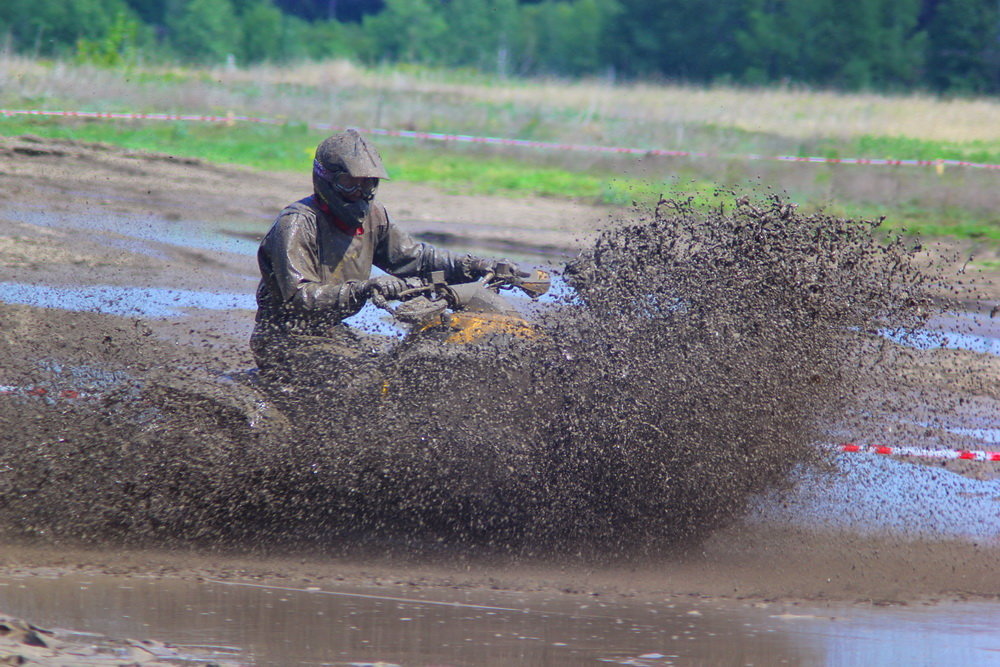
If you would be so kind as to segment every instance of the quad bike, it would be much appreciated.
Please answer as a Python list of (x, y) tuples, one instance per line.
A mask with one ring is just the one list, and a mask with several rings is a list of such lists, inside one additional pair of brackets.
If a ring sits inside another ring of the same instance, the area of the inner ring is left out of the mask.
[[(353, 382), (366, 384), (365, 390), (386, 393), (392, 388), (384, 370), (392, 364), (407, 363), (415, 359), (437, 361), (456, 356), (473, 346), (507, 347), (538, 336), (538, 331), (502, 292), (515, 289), (534, 299), (548, 292), (551, 282), (548, 272), (536, 270), (526, 277), (516, 275), (501, 263), (496, 271), (477, 281), (458, 284), (447, 283), (442, 272), (434, 272), (426, 279), (408, 278), (409, 287), (399, 297), (400, 305), (393, 306), (378, 292), (371, 297), (373, 304), (389, 313), (405, 331), (401, 340), (387, 346), (372, 359), (359, 361), (359, 367), (348, 374)], [(211, 377), (196, 376), (172, 377), (150, 383), (145, 391), (147, 403), (156, 407), (148, 412), (150, 428), (170, 428), (209, 423), (234, 432), (237, 436), (280, 440), (287, 435), (296, 419), (295, 410), (298, 397), (315, 393), (316, 388), (307, 376), (290, 386), (272, 383), (253, 370)]]
[(415, 339), (432, 340), (451, 345), (481, 343), (497, 337), (532, 338), (536, 333), (535, 329), (513, 305), (499, 292), (516, 288), (532, 298), (538, 298), (549, 290), (551, 282), (548, 272), (536, 270), (528, 277), (514, 276), (505, 265), (501, 264), (497, 273), (490, 273), (478, 281), (458, 284), (447, 284), (441, 271), (433, 272), (428, 280), (420, 280), (418, 285), (403, 292), (400, 296), (401, 305), (393, 309), (381, 294), (377, 293), (371, 298), (375, 305), (391, 313), (396, 320), (410, 328), (405, 342), (411, 343)]

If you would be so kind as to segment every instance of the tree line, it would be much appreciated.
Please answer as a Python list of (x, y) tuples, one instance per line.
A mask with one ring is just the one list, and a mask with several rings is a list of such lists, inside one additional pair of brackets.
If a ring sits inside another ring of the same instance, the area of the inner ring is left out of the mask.
[(8, 50), (41, 57), (72, 57), (109, 66), (132, 62), (283, 63), (345, 56), (365, 63), (400, 62), (475, 69), (507, 75), (608, 76), (706, 83), (767, 84), (776, 82), (853, 90), (878, 89), (990, 94), (1000, 92), (1000, 0), (711, 0), (362, 0), (3, 0), (0, 4), (0, 35)]

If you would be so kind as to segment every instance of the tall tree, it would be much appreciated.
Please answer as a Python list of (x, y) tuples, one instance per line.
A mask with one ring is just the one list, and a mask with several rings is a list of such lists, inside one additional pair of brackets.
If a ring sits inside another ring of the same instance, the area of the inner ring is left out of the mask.
[(127, 3), (143, 22), (152, 25), (163, 25), (166, 13), (167, 3), (162, 0), (127, 0)]
[(106, 35), (112, 28), (118, 15), (132, 16), (130, 9), (123, 0), (1, 0), (0, 5), (0, 34), (8, 32), (19, 50), (46, 55), (57, 55), (71, 52), (80, 38), (97, 39)]
[(284, 48), (284, 15), (268, 0), (257, 0), (243, 9), (241, 14), (242, 34), (241, 54), (245, 62), (276, 61), (284, 60), (287, 55)]
[(849, 88), (880, 86), (904, 86), (918, 81), (922, 71), (925, 36), (919, 28), (921, 0), (870, 0), (848, 4), (835, 0), (754, 0), (746, 5), (745, 27), (737, 32), (736, 41), (740, 48), (744, 79), (757, 83), (778, 80), (788, 80)]
[(492, 69), (498, 65), (498, 59), (506, 59), (500, 52), (508, 48), (517, 22), (517, 0), (451, 0), (441, 7), (441, 14), (449, 29), (443, 34), (442, 55), (446, 65), (471, 66), (486, 70)]
[(806, 61), (811, 70), (808, 74), (810, 81), (837, 84), (850, 89), (884, 86), (900, 87), (917, 79), (921, 68), (924, 34), (916, 30), (919, 20), (920, 0), (869, 0), (865, 2), (845, 3), (835, 0), (825, 0), (818, 6), (818, 12), (814, 19), (821, 28), (817, 38), (806, 52)]
[(409, 62), (436, 63), (441, 62), (443, 41), (448, 28), (437, 0), (387, 0), (385, 10), (376, 15), (365, 17), (362, 24), (364, 32), (370, 41), (369, 59), (375, 61), (383, 60)]
[(221, 62), (231, 55), (237, 55), (241, 37), (240, 28), (231, 0), (179, 0), (168, 9), (166, 21), (170, 42), (179, 54), (190, 60), (205, 62)]
[(610, 56), (615, 64), (624, 71), (640, 74), (651, 74), (696, 81), (710, 80), (730, 72), (738, 65), (734, 36), (743, 24), (744, 13), (741, 0), (716, 0), (712, 2), (697, 0), (619, 0), (622, 9), (610, 30)]
[(378, 13), (384, 8), (385, 4), (384, 0), (277, 0), (277, 4), (282, 11), (309, 21), (339, 20), (345, 22), (360, 22), (364, 16)]
[(1000, 4), (995, 0), (940, 0), (930, 14), (927, 25), (928, 35), (927, 80), (938, 89), (977, 92), (1000, 92)]
[(778, 80), (809, 81), (812, 75), (811, 54), (813, 47), (803, 37), (807, 35), (814, 36), (823, 26), (818, 23), (819, 18), (818, 3), (814, 1), (792, 2), (785, 0), (751, 0), (746, 3), (742, 24), (735, 32), (734, 39), (738, 49), (740, 65), (731, 72), (752, 83), (765, 83)]
[(537, 4), (524, 6), (521, 11), (520, 50), (519, 57), (522, 64), (522, 70), (570, 75), (580, 75), (599, 71), (606, 62), (607, 50), (606, 38), (609, 27), (622, 8), (616, 0), (545, 0)]

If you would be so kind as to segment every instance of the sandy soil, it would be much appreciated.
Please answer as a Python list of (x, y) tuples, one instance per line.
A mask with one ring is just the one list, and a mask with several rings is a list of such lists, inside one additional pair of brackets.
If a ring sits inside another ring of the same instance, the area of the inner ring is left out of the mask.
[[(688, 596), (763, 599), (841, 600), (868, 604), (1000, 595), (996, 547), (965, 542), (887, 540), (786, 530), (737, 528), (720, 533), (695, 553), (673, 554), (655, 562), (600, 564), (577, 562), (515, 562), (450, 554), (431, 561), (375, 554), (356, 555), (121, 551), (8, 544), (0, 546), (0, 574), (40, 571), (91, 571), (149, 576), (437, 587), (561, 591), (572, 594), (641, 597)], [(176, 220), (246, 221), (236, 234), (263, 234), (277, 210), (309, 189), (306, 175), (265, 174), (158, 155), (133, 154), (108, 147), (26, 138), (0, 140), (0, 280), (34, 284), (111, 284), (251, 291), (257, 268), (244, 257), (164, 244), (158, 256), (125, 252), (111, 242), (114, 234), (85, 232), (87, 216), (104, 213), (140, 221), (146, 216)], [(470, 245), (499, 249), (536, 248), (558, 257), (576, 250), (613, 212), (584, 203), (532, 198), (477, 197), (442, 193), (424, 185), (386, 183), (380, 195), (395, 218), (412, 232), (460, 235)], [(51, 347), (84, 355), (94, 352), (102, 328), (144, 339), (129, 318), (0, 306), (0, 343), (13, 360), (12, 351)], [(948, 353), (947, 359), (915, 355), (911, 380), (926, 389), (940, 387), (998, 398), (997, 384), (981, 380), (1000, 377), (1000, 362), (994, 357)], [(213, 322), (174, 321), (162, 322), (142, 354), (154, 354), (154, 363), (200, 351), (206, 338), (201, 335), (197, 351), (185, 346), (182, 333), (192, 329), (211, 330)], [(226, 345), (241, 346), (251, 313), (229, 330), (215, 333)], [(985, 303), (1000, 299), (1000, 288), (989, 284), (994, 276), (979, 273), (974, 279)], [(39, 209), (63, 215), (61, 224), (36, 224), (32, 217)], [(950, 365), (979, 379), (958, 385), (947, 373)], [(25, 371), (11, 361), (0, 384)], [(0, 436), (5, 446), (16, 445), (17, 433)], [(139, 354), (136, 347), (122, 346), (117, 354)], [(961, 576), (955, 575), (954, 563), (962, 563)]]

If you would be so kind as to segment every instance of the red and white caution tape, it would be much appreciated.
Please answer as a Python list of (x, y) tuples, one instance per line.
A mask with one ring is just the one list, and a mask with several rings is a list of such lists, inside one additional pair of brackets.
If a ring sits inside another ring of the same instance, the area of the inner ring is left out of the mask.
[(831, 446), (839, 451), (853, 453), (872, 453), (893, 456), (945, 459), (947, 460), (1000, 461), (1000, 452), (977, 450), (934, 449), (929, 448), (864, 445), (852, 443), (843, 443)]
[(87, 391), (68, 388), (60, 389), (51, 389), (40, 386), (24, 386), (0, 385), (0, 395), (15, 395), (40, 399), (44, 399), (48, 401), (88, 399), (97, 397), (99, 395)]
[[(946, 167), (959, 167), (1000, 171), (1000, 164), (994, 164), (948, 159), (837, 158), (813, 156), (773, 156), (754, 154), (727, 154), (695, 151), (604, 146), (587, 144), (561, 143), (495, 137), (373, 128), (356, 128), (368, 134), (422, 140), (533, 148), (551, 150), (665, 157), (685, 157), (830, 164), (884, 166), (911, 166), (934, 167), (940, 170)], [(222, 116), (212, 115), (109, 112), (0, 109), (0, 116), (6, 117), (22, 115), (33, 116), (122, 120), (182, 121), (189, 122), (228, 123), (243, 122), (276, 125), (285, 124), (283, 120), (232, 114)], [(323, 123), (312, 123), (308, 127), (326, 131), (339, 131), (347, 128)]]

